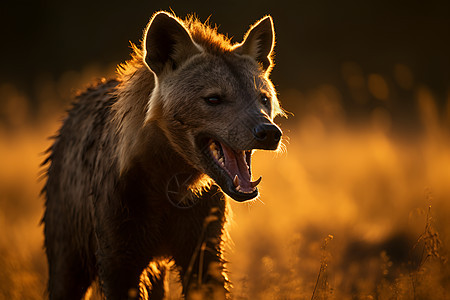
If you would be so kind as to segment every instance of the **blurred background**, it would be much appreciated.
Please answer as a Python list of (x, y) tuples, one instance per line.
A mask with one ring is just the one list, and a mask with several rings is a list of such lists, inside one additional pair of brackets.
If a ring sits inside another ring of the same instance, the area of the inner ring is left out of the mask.
[(76, 91), (84, 88), (97, 78), (114, 77), (117, 64), (129, 59), (130, 42), (138, 44), (149, 18), (157, 10), (172, 10), (181, 18), (194, 12), (203, 22), (208, 19), (235, 42), (240, 42), (249, 25), (268, 13), (274, 18), (277, 40), (275, 61), (276, 65), (271, 77), (277, 88), (282, 105), (289, 113), (289, 119), (277, 119), (285, 132), (287, 151), (282, 153), (256, 153), (253, 173), (263, 175), (260, 199), (248, 204), (233, 203), (234, 217), (228, 228), (233, 241), (227, 251), (235, 299), (449, 299), (450, 271), (447, 261), (450, 239), (450, 84), (450, 1), (264, 1), (105, 1), (52, 1), (10, 2), (1, 3), (0, 16), (1, 55), (0, 80), (0, 299), (43, 299), (47, 273), (41, 222), (44, 201), (40, 196), (43, 153), (51, 142), (47, 138), (57, 131)]

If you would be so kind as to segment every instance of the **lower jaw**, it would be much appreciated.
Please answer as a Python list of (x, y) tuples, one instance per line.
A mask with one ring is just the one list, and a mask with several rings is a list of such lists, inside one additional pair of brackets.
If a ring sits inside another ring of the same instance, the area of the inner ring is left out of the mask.
[(230, 176), (232, 176), (227, 171), (222, 169), (221, 171), (224, 173), (226, 172), (228, 174), (221, 174), (217, 181), (213, 178), (216, 177), (217, 179), (217, 176), (213, 176), (211, 177), (214, 181), (221, 189), (223, 192), (236, 201), (241, 202), (245, 201), (250, 200), (257, 197), (259, 194), (258, 188), (254, 186), (254, 190), (247, 192), (243, 192), (236, 190), (236, 187), (233, 181)]
[(258, 188), (254, 188), (256, 189), (250, 193), (245, 193), (236, 191), (234, 185), (232, 188), (230, 184), (226, 184), (226, 185), (225, 189), (222, 185), (218, 184), (221, 188), (223, 192), (229, 196), (229, 197), (238, 202), (244, 202), (255, 198), (259, 196), (259, 192)]
[[(255, 198), (259, 196), (259, 191), (257, 187), (256, 186), (254, 191), (250, 193), (246, 193), (238, 192), (233, 184), (233, 183), (228, 174), (215, 175), (211, 176), (212, 174), (208, 172), (208, 177), (212, 179), (217, 186), (219, 186), (223, 193), (224, 193), (228, 196), (234, 200), (238, 202), (244, 202)], [(224, 172), (226, 171), (222, 170), (220, 171)], [(215, 171), (213, 174), (217, 174)]]

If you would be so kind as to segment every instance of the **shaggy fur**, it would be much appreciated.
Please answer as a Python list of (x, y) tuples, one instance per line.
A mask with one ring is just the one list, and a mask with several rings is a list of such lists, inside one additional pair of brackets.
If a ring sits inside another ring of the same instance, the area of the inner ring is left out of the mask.
[[(281, 112), (274, 88), (268, 77), (272, 67), (273, 27), (271, 17), (266, 17), (252, 27), (241, 44), (234, 45), (214, 29), (191, 18), (183, 21), (168, 13), (161, 12), (154, 15), (145, 31), (142, 49), (135, 47), (132, 59), (119, 67), (118, 79), (101, 82), (78, 96), (51, 148), (48, 160), (48, 178), (45, 186), (46, 208), (43, 220), (49, 271), (48, 291), (50, 299), (81, 299), (97, 277), (106, 299), (163, 298), (165, 267), (160, 258), (173, 260), (179, 272), (185, 297), (198, 290), (208, 297), (226, 297), (228, 285), (222, 255), (222, 238), (227, 209), (224, 192), (240, 202), (257, 196), (257, 189), (245, 192), (233, 185), (233, 179), (214, 161), (208, 148), (213, 140), (223, 146), (227, 145), (236, 156), (258, 149), (277, 149), (281, 132), (271, 120)], [(176, 195), (185, 206), (180, 208), (167, 198), (174, 179), (185, 183), (177, 186)], [(241, 186), (252, 184), (244, 176), (245, 171), (238, 171)]]

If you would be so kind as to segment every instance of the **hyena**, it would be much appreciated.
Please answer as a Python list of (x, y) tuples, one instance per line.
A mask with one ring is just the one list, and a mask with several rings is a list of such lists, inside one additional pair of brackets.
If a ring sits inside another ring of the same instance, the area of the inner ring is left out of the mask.
[(260, 178), (253, 181), (250, 167), (252, 152), (256, 149), (275, 150), (279, 147), (282, 131), (273, 121), (275, 116), (283, 113), (269, 77), (273, 64), (274, 31), (272, 17), (266, 16), (251, 27), (240, 44), (234, 44), (216, 30), (192, 17), (182, 20), (169, 13), (159, 12), (153, 16), (144, 32), (141, 48), (135, 46), (132, 59), (119, 67), (117, 79), (100, 82), (78, 96), (49, 150), (47, 179), (45, 187), (46, 209), (43, 217), (46, 251), (49, 268), (48, 294), (50, 299), (82, 299), (93, 280), (97, 280), (106, 299), (162, 298), (164, 294), (164, 264), (161, 259), (172, 261), (179, 273), (185, 298), (200, 290), (210, 297), (224, 297), (230, 294), (222, 255), (224, 227), (227, 209), (225, 194), (239, 202), (257, 198)]

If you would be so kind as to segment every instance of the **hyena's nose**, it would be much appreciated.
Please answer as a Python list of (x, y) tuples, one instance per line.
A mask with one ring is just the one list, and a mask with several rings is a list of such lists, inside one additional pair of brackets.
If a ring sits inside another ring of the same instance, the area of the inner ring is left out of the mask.
[(264, 123), (256, 126), (253, 130), (253, 134), (259, 145), (260, 145), (261, 149), (272, 150), (276, 149), (281, 138), (282, 133), (279, 127), (273, 124), (269, 123)]

